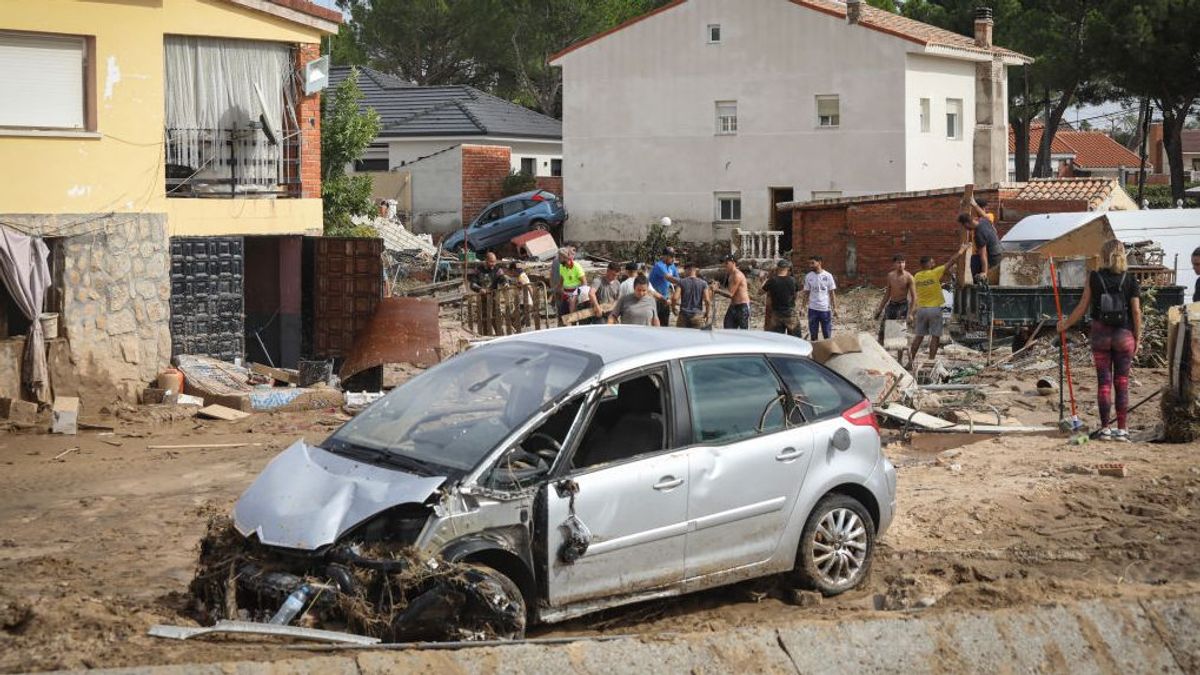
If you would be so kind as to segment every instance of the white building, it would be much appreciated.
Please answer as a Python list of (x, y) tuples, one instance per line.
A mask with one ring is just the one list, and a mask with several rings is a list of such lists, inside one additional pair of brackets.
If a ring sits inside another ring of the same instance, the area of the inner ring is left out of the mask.
[(1005, 181), (1007, 128), (1005, 67), (1030, 61), (1026, 57), (991, 45), (991, 14), (976, 21), (976, 40), (861, 4), (822, 0), (677, 0), (660, 9), (568, 49), (551, 59), (563, 72), (565, 186), (570, 214), (567, 237), (582, 240), (638, 239), (647, 224), (667, 215), (693, 242), (727, 237), (732, 228), (786, 229), (772, 206), (779, 202), (940, 188), (971, 183), (990, 185)]

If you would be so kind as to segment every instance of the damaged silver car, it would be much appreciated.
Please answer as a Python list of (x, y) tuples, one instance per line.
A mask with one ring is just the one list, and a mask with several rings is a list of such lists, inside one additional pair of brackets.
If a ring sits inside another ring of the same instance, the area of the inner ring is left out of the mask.
[(858, 586), (869, 572), (876, 539), (890, 525), (895, 507), (896, 470), (881, 453), (878, 428), (870, 403), (853, 384), (811, 360), (808, 342), (773, 333), (591, 326), (542, 331), (494, 340), (437, 365), (381, 399), (315, 447), (299, 441), (275, 458), (237, 502), (231, 519), (212, 522), (192, 589), (206, 617), (317, 624), (399, 641), (522, 637), (529, 622), (556, 622), (598, 610), (786, 572), (797, 584), (832, 596)]

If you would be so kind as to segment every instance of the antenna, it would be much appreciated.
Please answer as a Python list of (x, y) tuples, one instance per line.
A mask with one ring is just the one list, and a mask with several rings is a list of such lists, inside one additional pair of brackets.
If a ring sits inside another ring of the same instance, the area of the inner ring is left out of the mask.
[(305, 95), (311, 95), (325, 89), (329, 83), (330, 59), (329, 55), (325, 55), (315, 60), (306, 63), (304, 67), (304, 87)]

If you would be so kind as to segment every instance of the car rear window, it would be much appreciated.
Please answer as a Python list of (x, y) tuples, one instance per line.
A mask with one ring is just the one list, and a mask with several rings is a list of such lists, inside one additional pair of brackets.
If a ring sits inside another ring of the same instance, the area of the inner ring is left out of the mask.
[(865, 397), (854, 386), (836, 374), (808, 359), (791, 357), (770, 357), (771, 361), (808, 421), (816, 421), (838, 416), (845, 410), (861, 402)]

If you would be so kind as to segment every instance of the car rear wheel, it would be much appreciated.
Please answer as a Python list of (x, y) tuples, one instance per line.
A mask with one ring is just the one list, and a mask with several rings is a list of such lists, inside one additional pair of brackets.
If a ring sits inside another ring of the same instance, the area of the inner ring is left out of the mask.
[(548, 231), (548, 226), (546, 222), (542, 220), (535, 220), (531, 222), (531, 230), (538, 231)]
[(802, 533), (794, 575), (798, 585), (831, 596), (845, 592), (861, 584), (868, 575), (873, 556), (875, 540), (875, 525), (867, 509), (851, 496), (830, 493), (821, 499), (811, 513)]

